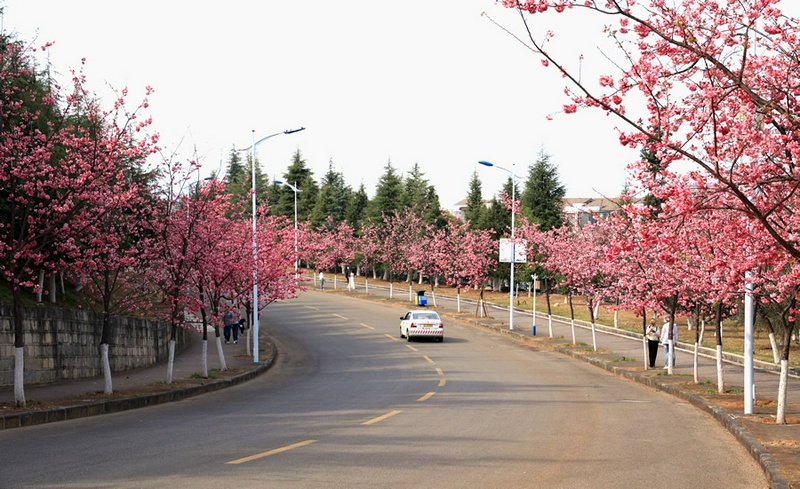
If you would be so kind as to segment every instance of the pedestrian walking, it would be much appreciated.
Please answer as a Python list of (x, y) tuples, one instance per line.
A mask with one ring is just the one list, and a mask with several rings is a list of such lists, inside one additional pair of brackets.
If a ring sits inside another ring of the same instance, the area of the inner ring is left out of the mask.
[(669, 367), (670, 346), (669, 341), (670, 330), (672, 330), (672, 366), (675, 367), (675, 358), (676, 360), (675, 348), (678, 338), (678, 329), (677, 324), (673, 323), (670, 328), (670, 323), (668, 319), (662, 327), (660, 340), (663, 345), (664, 351), (665, 364), (664, 369), (668, 369)]
[(321, 290), (324, 290), (324, 282), (325, 284), (324, 272), (320, 271), (319, 273), (320, 287)]
[(645, 336), (647, 341), (649, 366), (651, 368), (655, 368), (655, 364), (659, 345), (661, 332), (656, 323), (655, 319), (652, 319), (647, 327)]
[[(231, 334), (231, 330), (233, 325), (233, 315), (231, 311), (227, 311), (223, 316), (223, 324), (224, 326), (223, 331), (225, 339), (225, 343), (228, 344), (230, 343)], [(234, 333), (238, 339), (238, 330)]]

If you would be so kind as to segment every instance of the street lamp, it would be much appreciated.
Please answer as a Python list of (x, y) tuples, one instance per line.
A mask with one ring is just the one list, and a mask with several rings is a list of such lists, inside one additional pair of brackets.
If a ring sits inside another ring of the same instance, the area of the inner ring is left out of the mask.
[(297, 193), (301, 191), (296, 186), (280, 180), (273, 180), (273, 182), (279, 185), (284, 185), (290, 188), (294, 193), (294, 246), (295, 258), (294, 262), (295, 278), (297, 278), (298, 262), (297, 237)]
[(509, 170), (505, 168), (495, 165), (490, 162), (481, 160), (477, 162), (482, 165), (499, 169), (508, 173), (512, 181), (512, 205), (511, 228), (511, 264), (510, 281), (509, 304), (509, 329), (514, 330), (514, 280), (516, 256), (515, 243), (515, 224), (516, 202), (516, 183), (519, 177)]
[(255, 130), (252, 131), (253, 144), (249, 147), (238, 151), (251, 151), (251, 158), (252, 174), (251, 178), (252, 202), (252, 241), (253, 263), (253, 336), (253, 354), (254, 362), (258, 364), (259, 358), (259, 348), (258, 344), (259, 328), (258, 312), (259, 312), (257, 272), (258, 263), (257, 244), (256, 234), (257, 230), (256, 224), (257, 220), (256, 193), (256, 170), (255, 150), (257, 145), (273, 137), (284, 134), (290, 134), (306, 130), (302, 127), (297, 129), (291, 129), (269, 135), (255, 141)]

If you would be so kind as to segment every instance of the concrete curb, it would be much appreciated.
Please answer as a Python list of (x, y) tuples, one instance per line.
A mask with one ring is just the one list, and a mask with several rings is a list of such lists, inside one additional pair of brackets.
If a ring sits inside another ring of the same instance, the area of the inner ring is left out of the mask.
[[(745, 426), (732, 415), (709, 403), (699, 396), (681, 389), (671, 384), (663, 383), (652, 377), (643, 375), (617, 366), (612, 363), (583, 354), (562, 346), (541, 343), (548, 349), (606, 370), (616, 375), (664, 392), (686, 401), (705, 412), (709, 414), (731, 433), (739, 441), (762, 468), (770, 483), (771, 489), (791, 489), (790, 485), (783, 475), (778, 464), (763, 444), (750, 433)], [(476, 320), (452, 317), (503, 334), (515, 336), (521, 339), (530, 339), (530, 337), (517, 331), (511, 331), (486, 324)]]
[(277, 354), (277, 350), (271, 340), (266, 340), (272, 345), (270, 357), (255, 368), (234, 377), (209, 382), (205, 384), (171, 390), (163, 392), (120, 399), (99, 400), (95, 402), (62, 408), (20, 413), (14, 413), (0, 416), (0, 429), (7, 429), (38, 425), (48, 423), (82, 418), (104, 414), (108, 414), (157, 405), (180, 400), (206, 393), (212, 392), (246, 382), (267, 371), (274, 363)]

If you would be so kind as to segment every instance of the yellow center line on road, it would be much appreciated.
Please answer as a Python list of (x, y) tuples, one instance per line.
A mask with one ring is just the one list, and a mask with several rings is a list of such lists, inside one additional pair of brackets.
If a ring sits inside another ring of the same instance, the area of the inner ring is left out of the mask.
[(309, 445), (318, 441), (316, 440), (307, 440), (302, 442), (301, 442), (258, 454), (227, 462), (225, 464), (240, 464), (252, 461), (258, 459), (281, 453), (291, 450)]
[(423, 356), (423, 358), (427, 360), (429, 363), (433, 364), (434, 362), (431, 358), (427, 356)]
[(349, 318), (342, 316), (338, 314), (332, 314), (336, 317), (340, 318), (344, 320), (349, 320)]
[(399, 341), (399, 339), (389, 334), (385, 334), (385, 336), (395, 341)]
[(402, 411), (396, 410), (383, 415), (361, 423), (361, 425), (371, 425), (387, 419), (400, 413)]
[(407, 347), (408, 348), (415, 352), (418, 351), (417, 349), (409, 345), (406, 345)]
[(435, 392), (429, 392), (417, 400), (417, 402), (423, 402), (429, 399), (437, 393)]
[(366, 324), (362, 323), (360, 323), (360, 325), (367, 328), (371, 330), (372, 330), (376, 329)]
[(446, 379), (444, 377), (443, 379), (444, 375), (442, 369), (437, 367), (436, 369), (437, 373), (441, 378), (439, 382), (439, 387), (444, 387), (446, 383)]

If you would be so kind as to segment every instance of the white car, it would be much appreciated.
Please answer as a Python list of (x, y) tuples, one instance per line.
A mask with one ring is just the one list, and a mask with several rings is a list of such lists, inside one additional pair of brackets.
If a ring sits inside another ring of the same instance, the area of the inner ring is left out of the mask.
[(418, 338), (432, 338), (440, 342), (444, 340), (444, 326), (439, 316), (435, 311), (425, 310), (411, 310), (401, 317), (400, 328), (400, 337), (405, 338), (409, 341)]

